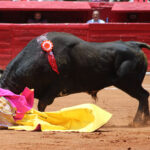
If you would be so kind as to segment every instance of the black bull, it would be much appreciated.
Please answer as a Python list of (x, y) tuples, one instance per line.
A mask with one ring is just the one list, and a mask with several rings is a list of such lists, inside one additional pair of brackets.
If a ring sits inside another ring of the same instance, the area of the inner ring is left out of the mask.
[[(43, 35), (32, 40), (9, 64), (3, 74), (1, 78), (0, 86), (3, 88), (8, 89), (18, 94), (26, 87), (33, 88), (35, 89), (35, 97), (39, 99), (38, 108), (40, 111), (44, 111), (47, 105), (51, 104), (54, 100), (57, 97), (74, 93), (82, 92), (86, 92), (92, 95), (93, 98), (95, 98), (98, 91), (104, 88), (112, 85), (122, 90), (139, 101), (138, 109), (133, 122), (146, 122), (149, 118), (149, 114), (148, 101), (149, 93), (142, 87), (142, 83), (147, 69), (147, 61), (144, 54), (140, 48), (146, 48), (150, 49), (150, 46), (144, 43), (131, 41), (125, 42), (120, 41), (103, 43), (97, 43), (87, 42), (78, 38), (78, 37), (65, 33), (52, 32)], [(53, 71), (48, 61), (48, 57), (46, 52), (41, 49), (41, 42), (44, 40), (49, 40), (53, 42), (54, 46), (53, 51), (57, 64), (60, 75)]]

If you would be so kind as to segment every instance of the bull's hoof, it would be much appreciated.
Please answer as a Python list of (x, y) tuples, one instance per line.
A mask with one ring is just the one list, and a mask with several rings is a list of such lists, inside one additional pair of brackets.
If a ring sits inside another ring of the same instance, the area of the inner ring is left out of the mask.
[(135, 120), (131, 123), (128, 125), (131, 127), (137, 127), (150, 126), (150, 117), (146, 117), (143, 119)]
[(143, 127), (144, 125), (144, 123), (142, 122), (131, 122), (131, 124), (130, 122), (128, 126), (131, 127), (135, 128), (139, 127)]

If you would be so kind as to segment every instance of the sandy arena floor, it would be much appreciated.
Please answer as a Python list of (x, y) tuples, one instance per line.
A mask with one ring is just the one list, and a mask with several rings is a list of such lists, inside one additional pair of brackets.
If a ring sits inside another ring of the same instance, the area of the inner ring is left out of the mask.
[[(137, 105), (138, 105), (137, 101), (121, 91), (113, 87), (105, 89), (98, 93), (99, 100), (97, 103), (97, 105), (112, 113), (114, 115), (109, 122), (105, 126), (101, 128), (97, 131), (92, 133), (79, 133), (73, 132), (69, 133), (53, 132), (33, 132), (21, 131), (5, 130), (1, 130), (0, 143), (0, 150), (60, 150), (150, 150), (150, 126), (133, 128), (128, 126), (132, 121), (137, 109)], [(46, 111), (58, 110), (62, 108), (79, 104), (86, 103), (91, 103), (93, 102), (92, 98), (88, 95), (84, 93), (75, 94), (60, 98), (55, 99), (54, 103), (50, 106), (47, 107)], [(146, 76), (143, 85), (150, 93), (150, 76)], [(35, 101), (35, 109), (37, 104), (37, 101)]]

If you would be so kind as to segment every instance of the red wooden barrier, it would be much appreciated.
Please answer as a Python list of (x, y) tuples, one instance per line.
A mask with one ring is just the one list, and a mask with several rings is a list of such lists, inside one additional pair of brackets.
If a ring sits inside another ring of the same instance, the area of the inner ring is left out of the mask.
[(13, 38), (12, 35), (13, 37), (12, 32), (11, 25), (7, 24), (9, 25), (0, 25), (0, 68), (4, 68), (12, 58), (12, 46), (13, 48), (12, 39)]
[[(24, 24), (0, 24), (0, 68), (5, 68), (5, 67), (9, 62), (12, 59), (16, 56), (29, 41), (35, 37), (47, 32), (55, 31), (62, 32), (66, 32), (71, 33), (87, 41), (104, 42), (110, 41), (121, 40), (125, 41), (132, 40), (138, 41), (145, 42), (150, 44), (150, 25), (148, 24), (117, 24), (119, 23), (115, 24), (109, 23), (111, 24), (28, 24), (30, 25)], [(148, 58), (149, 68), (150, 71), (150, 51), (146, 50), (144, 50)]]
[(133, 13), (138, 12), (143, 12), (141, 13), (146, 12), (150, 12), (150, 3), (145, 2), (144, 4), (143, 0), (140, 0), (142, 1), (132, 3), (131, 1), (131, 3), (127, 2), (123, 2), (122, 4), (122, 2), (116, 3), (113, 5), (112, 10), (112, 11), (119, 12), (119, 13), (122, 12), (135, 12)]

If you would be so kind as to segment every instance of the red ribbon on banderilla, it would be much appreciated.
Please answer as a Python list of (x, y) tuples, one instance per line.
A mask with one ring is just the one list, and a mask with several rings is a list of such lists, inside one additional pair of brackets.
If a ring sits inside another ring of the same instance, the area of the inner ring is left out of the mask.
[(55, 58), (52, 50), (53, 48), (53, 43), (49, 40), (44, 40), (41, 44), (41, 46), (44, 51), (48, 53), (48, 59), (49, 63), (54, 71), (58, 74), (59, 74), (58, 68), (56, 63), (56, 59)]

